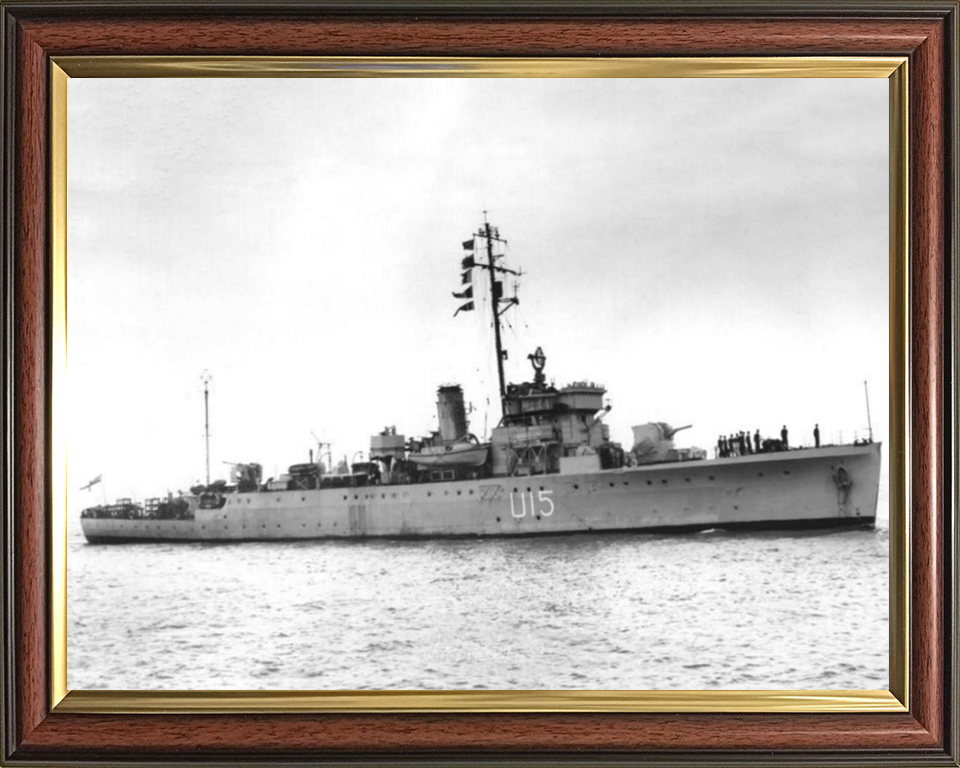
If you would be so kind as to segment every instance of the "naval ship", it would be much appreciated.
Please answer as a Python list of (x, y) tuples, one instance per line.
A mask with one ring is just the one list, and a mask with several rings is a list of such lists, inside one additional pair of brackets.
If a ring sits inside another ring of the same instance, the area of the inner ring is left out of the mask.
[(263, 482), (261, 464), (233, 464), (230, 479), (193, 487), (189, 493), (137, 502), (128, 498), (82, 510), (81, 528), (90, 543), (185, 541), (237, 541), (380, 537), (526, 536), (594, 532), (693, 532), (711, 529), (748, 530), (874, 526), (876, 516), (882, 445), (871, 438), (851, 444), (790, 449), (785, 439), (725, 440), (713, 459), (702, 449), (676, 447), (674, 437), (681, 429), (659, 421), (633, 427), (634, 441), (629, 450), (610, 440), (604, 387), (586, 380), (559, 387), (547, 383), (543, 349), (531, 353), (532, 379), (519, 383), (505, 383), (501, 315), (519, 302), (514, 279), (512, 296), (505, 295), (504, 282), (520, 275), (503, 261), (506, 242), (487, 220), (463, 245), (460, 292), (452, 293), (461, 303), (454, 315), (475, 310), (482, 292), (492, 318), (502, 417), (486, 442), (470, 434), (462, 387), (444, 384), (437, 391), (438, 429), (423, 437), (409, 439), (389, 426), (370, 438), (368, 460), (334, 469), (321, 455)]

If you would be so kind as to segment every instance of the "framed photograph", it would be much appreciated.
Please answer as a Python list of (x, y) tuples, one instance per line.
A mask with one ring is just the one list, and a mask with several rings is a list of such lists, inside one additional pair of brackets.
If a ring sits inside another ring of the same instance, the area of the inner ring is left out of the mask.
[(118, 5), (3, 2), (5, 528), (3, 760), (15, 764), (103, 762), (533, 762), (958, 764), (955, 507), (956, 3), (711, 7), (655, 5)]

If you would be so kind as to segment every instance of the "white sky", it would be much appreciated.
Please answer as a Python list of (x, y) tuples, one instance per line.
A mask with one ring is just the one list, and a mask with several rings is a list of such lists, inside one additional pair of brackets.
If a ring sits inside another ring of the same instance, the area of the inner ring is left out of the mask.
[(107, 496), (148, 496), (186, 488), (204, 476), (202, 371), (211, 371), (211, 470), (226, 477), (223, 461), (260, 461), (268, 476), (306, 459), (316, 431), (339, 457), (369, 448), (369, 436), (390, 423), (410, 437), (436, 428), (435, 391), (440, 383), (461, 382), (474, 406), (472, 431), (483, 433), (486, 398), (496, 402), (496, 372), (479, 313), (453, 316), (463, 242), (482, 223), (484, 208), (510, 243), (510, 262), (523, 267), (519, 311), (507, 313), (508, 381), (531, 377), (526, 355), (542, 344), (548, 380), (603, 382), (610, 392), (612, 436), (630, 447), (630, 425), (656, 420), (695, 425), (680, 442), (710, 448), (721, 431), (790, 429), (792, 442), (809, 442), (817, 420), (826, 442), (866, 433), (863, 380), (869, 380), (875, 437), (886, 441), (888, 389), (887, 84), (885, 80), (397, 79), (114, 80), (72, 79), (68, 87), (68, 256), (69, 464), (72, 507), (102, 498), (75, 489), (102, 472)]

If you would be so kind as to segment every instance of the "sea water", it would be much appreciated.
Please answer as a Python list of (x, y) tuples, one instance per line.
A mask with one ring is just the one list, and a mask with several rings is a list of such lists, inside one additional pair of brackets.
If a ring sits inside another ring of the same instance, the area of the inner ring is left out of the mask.
[(877, 529), (798, 533), (599, 534), (513, 539), (319, 541), (270, 543), (86, 545), (75, 514), (68, 528), (68, 688), (75, 689), (880, 689), (888, 688), (889, 561), (886, 482), (881, 483)]

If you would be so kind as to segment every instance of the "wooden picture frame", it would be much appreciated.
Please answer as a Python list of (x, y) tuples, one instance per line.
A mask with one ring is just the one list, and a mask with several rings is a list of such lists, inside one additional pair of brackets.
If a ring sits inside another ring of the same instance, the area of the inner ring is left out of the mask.
[[(13, 765), (168, 762), (477, 763), (919, 764), (958, 766), (956, 432), (957, 2), (883, 2), (683, 3), (323, 3), (187, 2), (117, 3), (80, 0), (73, 2), (1, 2), (3, 31), (3, 456), (3, 762)], [(890, 284), (907, 297), (905, 437), (910, 527), (904, 540), (909, 566), (904, 667), (906, 707), (834, 711), (744, 707), (707, 712), (678, 700), (638, 712), (611, 706), (575, 708), (527, 707), (523, 710), (398, 707), (395, 711), (311, 711), (309, 706), (259, 712), (257, 701), (217, 710), (184, 696), (154, 701), (153, 707), (64, 707), (52, 661), (61, 614), (50, 606), (63, 564), (50, 548), (56, 517), (57, 461), (51, 424), (52, 376), (59, 355), (53, 340), (64, 319), (55, 306), (51, 288), (58, 233), (57, 174), (51, 170), (52, 149), (63, 137), (50, 130), (51, 115), (62, 108), (57, 59), (116, 55), (153, 57), (298, 56), (575, 57), (906, 57), (909, 79), (906, 117), (909, 174), (905, 190), (907, 285)]]

